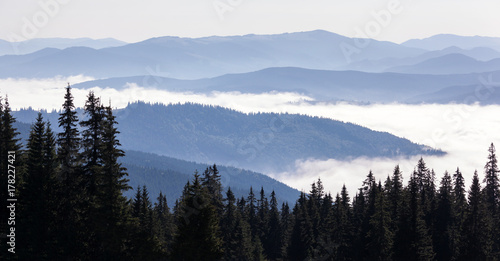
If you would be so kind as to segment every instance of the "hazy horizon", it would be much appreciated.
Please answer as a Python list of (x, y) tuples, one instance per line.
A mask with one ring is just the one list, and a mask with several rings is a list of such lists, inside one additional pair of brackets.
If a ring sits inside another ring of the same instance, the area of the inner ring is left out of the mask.
[(427, 0), (423, 1), (399, 0), (369, 2), (317, 1), (305, 4), (299, 0), (271, 2), (260, 0), (250, 2), (243, 0), (233, 1), (221, 0), (205, 1), (191, 0), (180, 3), (147, 1), (120, 1), (119, 5), (112, 1), (45, 0), (37, 2), (28, 2), (20, 1), (0, 3), (0, 20), (4, 26), (0, 27), (0, 39), (13, 40), (60, 37), (65, 38), (76, 38), (87, 37), (98, 39), (111, 37), (126, 42), (135, 42), (160, 36), (201, 37), (215, 35), (220, 36), (254, 34), (274, 34), (322, 29), (350, 37), (361, 37), (365, 35), (373, 39), (399, 43), (411, 39), (419, 39), (439, 34), (476, 35), (495, 37), (500, 36), (493, 24), (500, 24), (500, 19), (495, 11), (500, 9), (500, 3), (486, 0), (470, 2), (458, 2), (449, 0), (438, 2)]

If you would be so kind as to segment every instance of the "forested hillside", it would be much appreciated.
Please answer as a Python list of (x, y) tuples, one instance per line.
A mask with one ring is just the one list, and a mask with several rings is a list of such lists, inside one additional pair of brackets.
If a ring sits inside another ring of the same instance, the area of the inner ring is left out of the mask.
[[(227, 108), (197, 104), (149, 104), (142, 102), (130, 103), (126, 108), (114, 111), (120, 127), (118, 136), (124, 149), (157, 154), (185, 160), (211, 164), (215, 162), (219, 165), (229, 165), (260, 172), (280, 172), (292, 167), (296, 160), (312, 158), (319, 159), (344, 159), (360, 157), (387, 157), (421, 155), (444, 155), (443, 151), (417, 144), (386, 132), (378, 132), (355, 124), (328, 119), (297, 114), (257, 113), (246, 114)], [(35, 111), (27, 109), (14, 112), (21, 121), (30, 122), (37, 116)], [(45, 117), (51, 121), (53, 125), (57, 125), (58, 112), (44, 112)], [(77, 110), (77, 115), (83, 118), (83, 110)]]

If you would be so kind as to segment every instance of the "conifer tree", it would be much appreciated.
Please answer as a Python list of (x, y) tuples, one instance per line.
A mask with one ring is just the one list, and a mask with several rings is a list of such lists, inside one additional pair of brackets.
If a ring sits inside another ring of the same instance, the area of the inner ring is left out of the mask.
[(450, 238), (451, 236), (452, 259), (458, 259), (460, 256), (463, 249), (461, 246), (462, 242), (464, 239), (464, 225), (467, 209), (467, 201), (465, 193), (465, 184), (463, 176), (458, 167), (453, 175), (452, 204), (452, 226), (451, 233)]
[(241, 214), (238, 210), (235, 204), (235, 198), (232, 191), (229, 187), (226, 193), (227, 202), (221, 222), (221, 226), (222, 236), (224, 240), (224, 260), (252, 260), (253, 252), (250, 229), (248, 223), (242, 219)]
[(203, 176), (201, 179), (202, 185), (207, 188), (208, 192), (208, 196), (210, 197), (212, 205), (216, 208), (219, 218), (222, 214), (223, 210), (223, 199), (222, 192), (221, 177), (218, 170), (217, 166), (215, 164), (207, 168), (203, 174)]
[(271, 251), (267, 237), (269, 233), (269, 203), (262, 186), (259, 194), (259, 198), (257, 201), (257, 234), (264, 250), (264, 254), (267, 255), (267, 253)]
[(160, 247), (159, 243), (154, 235), (153, 228), (153, 213), (152, 204), (149, 197), (149, 193), (145, 184), (142, 188), (138, 185), (133, 203), (132, 216), (135, 220), (135, 225), (130, 229), (134, 229), (130, 250), (133, 260), (152, 260), (158, 258), (160, 255)]
[(390, 211), (392, 223), (394, 224), (391, 226), (394, 232), (397, 228), (397, 222), (401, 213), (401, 206), (403, 193), (402, 173), (398, 164), (394, 169), (391, 181), (391, 185), (388, 191), (387, 190), (388, 196), (388, 203)]
[(75, 259), (82, 258), (87, 250), (87, 233), (84, 226), (87, 219), (87, 214), (85, 206), (87, 206), (86, 189), (83, 182), (80, 158), (79, 154), (80, 144), (79, 130), (76, 128), (78, 121), (69, 83), (64, 98), (63, 109), (59, 117), (59, 127), (62, 128), (62, 132), (57, 134), (57, 156), (59, 163), (59, 169), (57, 177), (59, 181), (57, 189), (57, 197), (59, 201), (57, 213), (57, 223), (61, 225), (57, 229), (58, 241), (61, 247), (59, 251), (61, 254), (61, 259)]
[[(6, 199), (8, 196), (8, 184), (9, 174), (15, 173), (16, 186), (19, 187), (22, 185), (23, 171), (23, 160), (20, 141), (17, 137), (19, 134), (14, 126), (15, 120), (11, 113), (11, 110), (7, 96), (3, 104), (0, 96), (0, 179), (1, 177), (0, 184), (3, 189), (1, 189), (0, 195), (2, 199)], [(5, 221), (0, 223), (0, 233), (7, 236), (8, 232), (7, 222), (9, 215), (8, 209), (6, 207), (2, 207), (0, 211), (0, 218)], [(2, 238), (1, 242), (2, 244), (0, 256), (10, 254), (12, 253), (7, 252), (7, 243)], [(14, 152), (15, 158), (14, 164), (9, 163), (8, 159), (12, 160), (12, 153), (8, 152)], [(16, 190), (15, 195), (17, 197), (19, 191)], [(10, 164), (13, 167), (8, 168)], [(2, 237), (6, 239), (8, 237)]]
[(20, 258), (25, 259), (50, 259), (51, 249), (55, 243), (52, 229), (55, 225), (53, 222), (55, 209), (53, 208), (57, 201), (53, 193), (52, 187), (55, 183), (54, 144), (54, 138), (49, 125), (47, 128), (40, 112), (34, 125), (32, 125), (29, 138), (27, 145), (28, 150), (27, 157), (27, 171), (24, 178), (24, 182), (20, 192), (20, 196), (23, 202), (20, 215), (20, 242), (23, 242), (23, 248), (19, 253)]
[(436, 253), (436, 258), (439, 260), (451, 260), (453, 255), (452, 236), (453, 232), (452, 231), (453, 227), (452, 226), (453, 217), (452, 208), (452, 182), (451, 177), (448, 172), (445, 172), (444, 176), (443, 176), (437, 197), (437, 208), (433, 218), (435, 218), (434, 229), (435, 232), (433, 236), (434, 246)]
[(266, 237), (266, 241), (264, 245), (266, 257), (270, 259), (275, 260), (281, 258), (281, 248), (282, 244), (281, 239), (281, 233), (282, 233), (281, 229), (280, 212), (279, 214), (278, 204), (274, 190), (271, 193), (270, 205), (270, 209), (268, 215), (268, 231)]
[(293, 221), (293, 215), (291, 214), (289, 206), (287, 202), (282, 203), (282, 204), (280, 216), (281, 226), (281, 240), (280, 238), (281, 246), (280, 245), (281, 255), (284, 260), (288, 259), (287, 258), (287, 255), (290, 238), (293, 227), (294, 222)]
[(179, 221), (178, 231), (174, 241), (172, 252), (172, 258), (175, 260), (218, 260), (223, 257), (223, 244), (220, 233), (219, 223), (217, 217), (216, 208), (211, 203), (207, 188), (203, 187), (200, 181), (199, 175), (195, 174), (192, 184), (188, 186), (187, 194), (183, 196), (183, 200), (181, 203), (183, 211)]
[(391, 218), (386, 201), (386, 195), (381, 191), (376, 192), (375, 201), (374, 212), (371, 216), (369, 221), (370, 229), (367, 234), (368, 241), (367, 245), (369, 257), (372, 260), (391, 260), (393, 255), (393, 240), (394, 234), (391, 228)]
[(98, 218), (96, 227), (98, 238), (101, 238), (101, 248), (105, 250), (105, 256), (112, 257), (116, 257), (123, 251), (123, 247), (127, 239), (126, 231), (130, 224), (127, 200), (123, 193), (130, 189), (128, 182), (126, 170), (118, 160), (126, 154), (120, 148), (121, 144), (117, 138), (119, 132), (116, 127), (117, 123), (110, 107), (104, 107), (103, 116), (101, 120), (101, 141), (96, 144), (100, 146), (101, 155), (98, 156), (99, 168), (96, 178), (97, 190), (95, 194), (95, 206), (93, 207)]
[(481, 191), (481, 187), (477, 171), (475, 171), (468, 196), (468, 207), (466, 221), (464, 224), (464, 231), (465, 238), (461, 245), (462, 245), (461, 260), (486, 260), (490, 257), (492, 244), (490, 236), (491, 227), (489, 227), (490, 223), (487, 221), (486, 214), (486, 204)]
[(312, 253), (313, 237), (313, 228), (312, 223), (310, 219), (307, 207), (307, 199), (306, 194), (302, 192), (293, 210), (294, 220), (294, 224), (291, 236), (288, 254), (288, 258), (291, 260), (306, 260), (311, 257)]
[(175, 230), (173, 216), (167, 203), (166, 197), (161, 191), (153, 208), (153, 228), (155, 235), (158, 239), (160, 244), (160, 251), (162, 256), (168, 256), (170, 253), (171, 245), (173, 241), (174, 233)]
[[(490, 232), (494, 235), (499, 235), (500, 231), (500, 187), (498, 163), (494, 144), (492, 143), (488, 150), (489, 154), (488, 156), (488, 160), (484, 168), (485, 170), (485, 176), (484, 181), (485, 185), (484, 190), (485, 203), (487, 208), (488, 222), (490, 222), (489, 226), (493, 230)], [(496, 236), (492, 238), (493, 241), (492, 250), (491, 250), (494, 255), (500, 255), (500, 236)]]

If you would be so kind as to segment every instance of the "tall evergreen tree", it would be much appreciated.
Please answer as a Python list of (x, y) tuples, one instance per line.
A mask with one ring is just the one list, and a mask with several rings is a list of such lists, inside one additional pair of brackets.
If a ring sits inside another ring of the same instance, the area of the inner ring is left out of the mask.
[(220, 233), (219, 223), (217, 217), (216, 208), (211, 204), (207, 189), (203, 187), (200, 181), (199, 175), (195, 174), (194, 180), (188, 188), (187, 194), (183, 196), (183, 200), (182, 204), (183, 212), (179, 221), (178, 231), (174, 241), (172, 252), (172, 258), (175, 260), (218, 260), (223, 257), (223, 244)]
[(222, 192), (221, 177), (217, 167), (214, 163), (214, 165), (207, 168), (203, 174), (201, 181), (203, 186), (207, 188), (208, 192), (208, 196), (210, 197), (212, 205), (216, 208), (219, 218), (222, 214), (223, 210), (223, 197)]
[(391, 260), (393, 255), (393, 240), (394, 234), (391, 228), (391, 218), (386, 201), (386, 195), (381, 191), (377, 191), (375, 198), (375, 209), (369, 220), (370, 228), (367, 234), (368, 241), (367, 244), (368, 252), (370, 260)]
[(307, 199), (306, 194), (302, 192), (293, 210), (294, 220), (294, 224), (291, 236), (288, 253), (288, 258), (291, 260), (306, 260), (311, 257), (312, 253), (312, 247), (314, 242), (313, 235), (313, 226), (308, 212), (307, 205)]
[(457, 166), (457, 169), (453, 175), (452, 216), (451, 242), (452, 252), (452, 259), (458, 259), (460, 256), (463, 249), (461, 246), (464, 239), (464, 225), (467, 209), (467, 201), (465, 193), (465, 184), (464, 179), (461, 172)]
[(232, 191), (229, 187), (226, 193), (227, 202), (221, 222), (221, 226), (222, 236), (224, 240), (224, 260), (252, 260), (253, 253), (252, 238), (249, 225), (242, 217), (235, 204), (235, 198)]
[(167, 256), (170, 254), (171, 244), (172, 244), (175, 230), (173, 216), (167, 203), (166, 197), (161, 191), (153, 208), (153, 228), (155, 235), (158, 239), (160, 244), (160, 251), (162, 256)]
[[(0, 179), (1, 177), (0, 184), (3, 189), (1, 189), (0, 195), (2, 199), (6, 199), (8, 196), (8, 181), (10, 177), (7, 175), (14, 173), (15, 175), (16, 187), (20, 187), (22, 184), (23, 165), (22, 156), (21, 145), (17, 137), (19, 134), (13, 124), (15, 123), (15, 119), (12, 115), (7, 96), (3, 104), (0, 96)], [(2, 207), (0, 211), (0, 218), (5, 221), (8, 220), (9, 212), (6, 207)], [(0, 257), (5, 257), (1, 255), (8, 255), (12, 253), (7, 252), (7, 243), (2, 238), (1, 242), (2, 244)], [(7, 222), (0, 222), (0, 232), (4, 235), (8, 234)], [(14, 164), (10, 164), (9, 160), (13, 160), (13, 156), (15, 157)], [(19, 191), (15, 191), (15, 196), (17, 197)], [(2, 237), (6, 239), (8, 237)]]
[(434, 223), (434, 230), (435, 232), (433, 236), (434, 246), (436, 253), (436, 258), (439, 260), (451, 260), (453, 256), (452, 235), (453, 226), (452, 199), (452, 179), (448, 172), (445, 172), (444, 176), (443, 176), (437, 197), (437, 208), (434, 215), (435, 222)]
[(293, 215), (291, 214), (289, 206), (287, 202), (285, 202), (282, 204), (280, 216), (281, 226), (281, 240), (280, 238), (281, 245), (280, 247), (282, 259), (286, 260), (288, 259), (287, 252), (288, 254), (288, 249), (290, 238), (293, 227), (294, 222), (293, 221)]
[[(337, 194), (334, 206), (334, 215), (335, 225), (333, 231), (334, 235), (333, 238), (334, 240), (333, 245), (335, 248), (334, 256), (336, 260), (353, 260), (353, 251), (352, 253), (353, 245), (353, 233), (354, 227), (352, 213), (350, 203), (350, 198), (346, 188), (344, 184), (342, 188), (341, 195)], [(363, 202), (360, 203), (364, 204)]]
[(278, 204), (274, 190), (271, 193), (270, 203), (270, 207), (268, 215), (268, 227), (267, 234), (265, 238), (266, 240), (264, 244), (265, 253), (267, 257), (272, 260), (280, 259), (282, 254), (281, 249), (282, 244), (281, 239), (281, 233), (282, 233), (281, 229), (280, 212), (279, 214)]
[(486, 260), (490, 257), (492, 244), (490, 236), (491, 227), (489, 227), (490, 223), (487, 221), (486, 214), (486, 203), (482, 195), (480, 183), (477, 171), (475, 171), (468, 196), (469, 206), (467, 212), (466, 222), (464, 224), (465, 238), (461, 245), (462, 245), (461, 260)]
[(147, 188), (144, 184), (142, 188), (138, 185), (132, 207), (132, 216), (135, 220), (135, 225), (130, 229), (133, 229), (133, 236), (130, 245), (132, 255), (130, 258), (134, 260), (152, 260), (158, 258), (160, 255), (160, 246), (156, 237), (154, 237), (153, 224), (153, 212), (152, 205)]
[(27, 146), (28, 150), (27, 157), (27, 171), (24, 178), (24, 183), (21, 189), (20, 194), (22, 205), (19, 222), (20, 226), (19, 241), (24, 243), (22, 250), (18, 252), (21, 259), (51, 259), (51, 251), (55, 242), (52, 229), (55, 225), (52, 220), (56, 219), (54, 206), (57, 201), (53, 193), (52, 187), (55, 182), (54, 145), (54, 138), (49, 125), (47, 128), (40, 112), (34, 125), (32, 125)]
[(117, 138), (119, 132), (116, 127), (117, 123), (112, 111), (111, 107), (105, 107), (101, 121), (101, 139), (100, 143), (95, 143), (100, 146), (101, 155), (97, 158), (100, 163), (96, 178), (95, 206), (93, 206), (97, 218), (96, 223), (97, 234), (100, 239), (100, 248), (104, 250), (104, 258), (109, 257), (117, 257), (124, 251), (123, 247), (128, 239), (126, 232), (131, 224), (129, 218), (129, 212), (127, 204), (127, 200), (123, 193), (130, 189), (128, 182), (126, 170), (118, 160), (126, 154), (120, 148), (121, 144)]
[(403, 193), (403, 181), (402, 172), (398, 164), (394, 169), (393, 174), (391, 180), (391, 185), (388, 191), (387, 190), (388, 196), (388, 203), (390, 211), (391, 216), (391, 220), (393, 221), (392, 229), (395, 231), (397, 228), (397, 221), (401, 213), (401, 208)]
[(57, 197), (59, 201), (57, 213), (57, 222), (62, 225), (57, 228), (58, 241), (61, 247), (59, 251), (61, 255), (60, 258), (65, 260), (83, 258), (87, 249), (86, 231), (84, 227), (87, 215), (85, 207), (87, 205), (86, 190), (83, 182), (80, 157), (79, 155), (80, 143), (79, 130), (76, 128), (78, 120), (75, 109), (69, 83), (64, 98), (63, 109), (59, 117), (59, 126), (63, 131), (57, 134), (57, 155), (59, 163), (59, 169), (57, 177), (59, 181), (57, 188)]
[[(485, 202), (487, 208), (488, 222), (490, 222), (489, 226), (491, 227), (493, 235), (499, 235), (500, 231), (500, 187), (498, 163), (497, 160), (495, 147), (492, 142), (488, 150), (489, 154), (488, 156), (488, 160), (484, 168), (485, 170), (485, 176), (484, 180), (485, 184), (484, 190)], [(500, 256), (500, 236), (496, 236), (491, 239), (493, 240), (492, 251), (493, 255)]]

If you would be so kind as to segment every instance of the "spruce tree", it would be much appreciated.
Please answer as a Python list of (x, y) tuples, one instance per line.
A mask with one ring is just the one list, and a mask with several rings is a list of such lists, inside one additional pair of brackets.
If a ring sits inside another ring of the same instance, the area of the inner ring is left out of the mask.
[(282, 244), (281, 239), (281, 233), (282, 233), (281, 229), (280, 212), (279, 214), (278, 204), (274, 190), (271, 193), (270, 205), (270, 209), (268, 215), (268, 227), (265, 244), (264, 243), (265, 253), (268, 258), (272, 260), (276, 260), (281, 258), (281, 248)]
[(390, 213), (387, 205), (386, 196), (381, 190), (376, 194), (375, 201), (374, 212), (371, 216), (369, 222), (370, 228), (367, 234), (367, 247), (370, 260), (391, 260), (393, 255), (393, 240), (394, 234), (391, 228), (391, 222), (392, 224)]
[(267, 237), (269, 233), (269, 203), (264, 191), (263, 187), (261, 187), (259, 200), (257, 200), (257, 234), (264, 250), (265, 255), (271, 251), (270, 245), (268, 245), (269, 241), (268, 241)]
[(216, 208), (211, 203), (207, 188), (202, 186), (199, 175), (195, 174), (194, 180), (183, 197), (181, 204), (183, 209), (183, 213), (180, 217), (178, 231), (174, 241), (172, 252), (172, 258), (175, 260), (218, 260), (223, 257), (223, 243), (220, 233), (219, 222), (217, 218)]
[(226, 193), (227, 202), (221, 222), (221, 226), (222, 236), (224, 240), (224, 260), (252, 260), (253, 252), (252, 243), (252, 239), (249, 225), (242, 217), (235, 204), (235, 198), (232, 191), (229, 187)]
[(50, 251), (55, 243), (52, 232), (54, 226), (53, 222), (55, 209), (53, 207), (57, 201), (54, 197), (52, 187), (55, 182), (55, 167), (53, 158), (54, 152), (54, 139), (49, 127), (46, 127), (40, 112), (35, 123), (32, 125), (27, 145), (28, 150), (27, 157), (27, 171), (24, 178), (24, 183), (20, 192), (21, 202), (19, 226), (20, 230), (19, 237), (19, 241), (23, 243), (18, 255), (23, 259), (50, 259)]
[(223, 199), (222, 192), (221, 177), (218, 170), (217, 166), (214, 164), (213, 166), (209, 166), (205, 171), (201, 179), (202, 185), (208, 189), (208, 195), (212, 201), (211, 204), (216, 208), (218, 216), (221, 216), (223, 211)]
[(462, 260), (486, 260), (490, 257), (492, 245), (491, 238), (490, 239), (491, 228), (486, 216), (487, 209), (486, 208), (486, 204), (481, 191), (481, 187), (477, 171), (475, 171), (468, 196), (468, 207), (466, 221), (464, 224), (464, 232), (465, 238), (461, 245), (463, 250), (460, 256)]
[(105, 107), (101, 121), (101, 141), (95, 144), (100, 146), (101, 155), (98, 156), (99, 167), (96, 173), (100, 173), (96, 176), (96, 182), (95, 204), (94, 208), (97, 219), (96, 224), (97, 234), (100, 239), (100, 246), (105, 252), (104, 257), (115, 257), (124, 251), (123, 247), (127, 239), (126, 232), (130, 224), (127, 200), (123, 194), (126, 191), (130, 189), (128, 182), (126, 170), (119, 161), (125, 154), (120, 148), (121, 144), (117, 138), (119, 132), (116, 127), (117, 123), (112, 111), (111, 107)]
[[(6, 199), (11, 196), (8, 193), (8, 185), (13, 185), (8, 183), (8, 180), (15, 180), (16, 190), (13, 195), (17, 198), (19, 192), (18, 189), (22, 186), (23, 170), (23, 155), (21, 149), (21, 145), (17, 137), (19, 134), (13, 126), (15, 119), (12, 115), (7, 96), (3, 104), (0, 96), (0, 179), (1, 177), (0, 184), (3, 189), (1, 189), (0, 195), (2, 199)], [(10, 213), (6, 207), (2, 207), (0, 211), (0, 217), (3, 220), (0, 224), (0, 232), (4, 235), (9, 234), (8, 230), (7, 221)], [(7, 252), (7, 248), (8, 246), (6, 241), (7, 237), (1, 240), (2, 245), (1, 250), (0, 257), (8, 256), (12, 253)], [(8, 160), (14, 159), (11, 157), (16, 157), (12, 165)], [(12, 176), (7, 176), (10, 175), (15, 174), (15, 179), (12, 179)]]
[(291, 214), (289, 206), (287, 202), (282, 203), (282, 204), (280, 216), (281, 226), (281, 238), (280, 240), (281, 244), (280, 248), (281, 252), (281, 255), (284, 260), (288, 259), (287, 253), (291, 234), (293, 227), (293, 215)]
[(452, 259), (458, 259), (460, 256), (463, 249), (461, 245), (464, 239), (464, 224), (466, 215), (467, 207), (467, 201), (465, 193), (465, 184), (463, 176), (458, 167), (453, 176), (452, 215), (452, 226), (451, 235)]
[(434, 215), (435, 222), (434, 223), (434, 230), (435, 232), (433, 238), (434, 244), (434, 248), (436, 252), (436, 258), (439, 260), (451, 260), (453, 256), (453, 248), (452, 243), (453, 227), (452, 220), (453, 222), (452, 203), (452, 181), (451, 177), (448, 172), (445, 172), (444, 176), (443, 176), (437, 197), (437, 207), (436, 211)]
[(59, 164), (57, 194), (59, 201), (57, 212), (57, 223), (61, 225), (57, 229), (58, 241), (61, 247), (58, 251), (61, 255), (60, 259), (74, 259), (83, 258), (87, 249), (87, 240), (88, 236), (84, 226), (87, 219), (87, 198), (86, 189), (83, 178), (79, 153), (80, 145), (79, 130), (76, 128), (78, 121), (69, 83), (64, 98), (63, 109), (59, 117), (59, 126), (63, 131), (57, 134), (57, 156)]
[(153, 208), (153, 230), (160, 243), (160, 251), (162, 256), (167, 256), (170, 254), (171, 244), (172, 244), (175, 230), (173, 216), (167, 203), (166, 197), (161, 191)]
[(293, 210), (294, 220), (294, 224), (290, 240), (288, 255), (289, 260), (306, 260), (311, 257), (312, 253), (312, 246), (314, 242), (313, 235), (313, 226), (308, 212), (307, 205), (307, 199), (306, 194), (302, 192)]
[[(485, 202), (487, 209), (487, 213), (488, 217), (487, 219), (492, 230), (491, 233), (494, 235), (498, 235), (500, 232), (500, 187), (498, 163), (497, 160), (495, 147), (492, 142), (488, 150), (489, 154), (488, 156), (488, 160), (484, 168), (485, 170), (485, 176), (484, 181), (485, 185), (484, 190)], [(492, 238), (493, 242), (492, 251), (493, 255), (500, 255), (500, 236), (496, 236)]]
[(393, 174), (391, 180), (391, 185), (388, 191), (387, 190), (388, 196), (388, 203), (391, 216), (391, 220), (393, 221), (391, 226), (394, 232), (397, 228), (397, 222), (401, 214), (402, 203), (403, 193), (402, 173), (398, 164), (394, 169)]
[(132, 216), (136, 222), (131, 229), (133, 229), (133, 235), (130, 250), (133, 260), (152, 260), (157, 258), (161, 255), (159, 242), (154, 235), (153, 226), (153, 212), (152, 205), (147, 188), (144, 184), (142, 188), (138, 185), (132, 207)]

